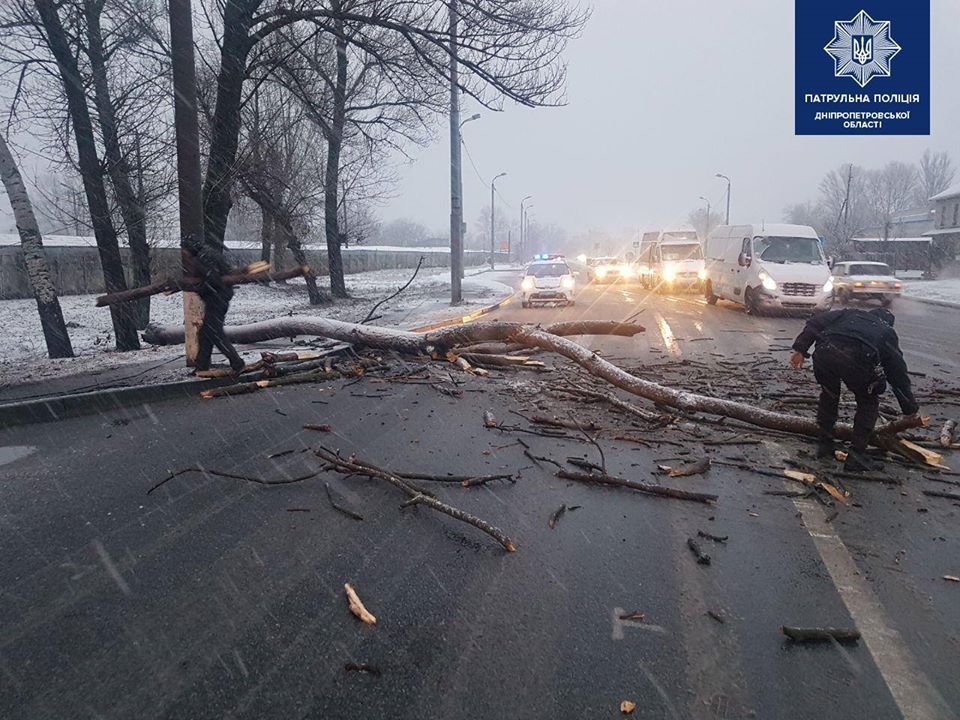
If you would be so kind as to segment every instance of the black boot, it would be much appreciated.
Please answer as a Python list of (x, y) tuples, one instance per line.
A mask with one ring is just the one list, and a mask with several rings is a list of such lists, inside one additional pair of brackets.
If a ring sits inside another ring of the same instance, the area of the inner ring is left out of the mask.
[(820, 438), (817, 443), (816, 456), (817, 459), (831, 459), (835, 457), (835, 444), (832, 438)]
[(844, 470), (851, 472), (875, 472), (882, 469), (882, 465), (871, 460), (860, 450), (856, 450), (851, 448), (844, 463)]

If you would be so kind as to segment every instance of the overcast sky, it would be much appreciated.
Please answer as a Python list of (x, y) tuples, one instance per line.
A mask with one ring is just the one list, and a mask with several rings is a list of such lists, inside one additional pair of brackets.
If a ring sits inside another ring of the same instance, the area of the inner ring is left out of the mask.
[[(517, 217), (522, 196), (534, 195), (534, 216), (541, 222), (554, 222), (576, 232), (591, 229), (653, 228), (683, 221), (704, 195), (717, 209), (723, 205), (725, 183), (713, 176), (719, 171), (733, 178), (732, 221), (745, 222), (780, 220), (786, 205), (812, 198), (824, 173), (848, 161), (872, 167), (892, 159), (916, 161), (925, 148), (949, 151), (960, 163), (960, 86), (955, 77), (960, 64), (960, 4), (955, 0), (932, 0), (932, 124), (930, 137), (795, 137), (793, 128), (794, 0), (594, 0), (592, 16), (581, 37), (568, 48), (568, 103), (565, 107), (532, 109), (511, 106), (499, 114), (465, 103), (463, 118), (480, 109), (483, 118), (464, 127), (465, 142), (479, 172), (464, 153), (465, 221), (474, 228), (482, 207), (489, 203), (489, 179), (500, 171), (509, 173), (497, 183), (507, 212)], [(401, 182), (392, 199), (379, 210), (384, 219), (411, 218), (444, 235), (449, 222), (449, 149), (446, 126), (442, 125), (432, 146), (412, 151), (414, 162), (400, 166)], [(13, 229), (6, 197), (0, 199), (0, 227)]]
[[(568, 104), (564, 107), (532, 110), (513, 106), (500, 113), (483, 112), (483, 118), (464, 127), (464, 139), (485, 182), (480, 181), (464, 155), (465, 218), (472, 227), (489, 198), (489, 177), (503, 171), (510, 173), (496, 185), (516, 214), (523, 195), (534, 195), (535, 217), (577, 230), (656, 226), (684, 219), (704, 195), (717, 207), (723, 202), (725, 183), (713, 177), (718, 171), (733, 178), (732, 221), (780, 220), (785, 205), (815, 196), (818, 182), (826, 171), (849, 161), (872, 167), (891, 159), (916, 161), (925, 148), (948, 151), (960, 161), (960, 85), (955, 76), (960, 64), (960, 4), (954, 0), (932, 0), (932, 124), (930, 137), (795, 137), (793, 128), (794, 0), (670, 0), (595, 0), (593, 17), (569, 50)], [(401, 168), (402, 181), (395, 198), (381, 211), (385, 218), (411, 217), (438, 231), (447, 226), (449, 214), (449, 146), (445, 135), (430, 147), (414, 154), (415, 162)], [(477, 108), (466, 107), (464, 118)]]

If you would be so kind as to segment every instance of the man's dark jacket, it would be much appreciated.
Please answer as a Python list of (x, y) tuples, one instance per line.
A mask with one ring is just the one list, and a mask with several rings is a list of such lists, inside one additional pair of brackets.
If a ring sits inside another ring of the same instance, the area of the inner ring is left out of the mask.
[(794, 350), (806, 356), (813, 343), (824, 344), (835, 338), (839, 343), (849, 344), (851, 340), (859, 342), (863, 350), (865, 363), (881, 366), (898, 400), (904, 414), (915, 414), (920, 409), (913, 395), (906, 364), (899, 346), (899, 338), (892, 325), (882, 319), (878, 314), (856, 309), (840, 309), (817, 315), (811, 318), (793, 344)]

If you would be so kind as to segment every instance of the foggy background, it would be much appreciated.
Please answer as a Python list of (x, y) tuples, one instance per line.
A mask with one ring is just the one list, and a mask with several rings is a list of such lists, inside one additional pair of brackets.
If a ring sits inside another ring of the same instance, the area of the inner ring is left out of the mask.
[[(703, 206), (700, 195), (709, 198), (716, 212), (725, 200), (725, 182), (713, 176), (718, 172), (732, 177), (732, 222), (780, 221), (787, 205), (814, 198), (823, 174), (847, 162), (873, 169), (892, 159), (915, 163), (926, 148), (960, 154), (960, 85), (954, 76), (960, 60), (955, 28), (960, 27), (960, 3), (950, 0), (932, 1), (931, 135), (927, 137), (794, 137), (794, 0), (734, 0), (720, 4), (698, 0), (597, 0), (582, 37), (568, 47), (568, 104), (562, 108), (530, 109), (512, 106), (497, 114), (465, 101), (463, 118), (480, 111), (482, 118), (463, 127), (464, 141), (484, 181), (479, 180), (465, 152), (463, 162), (465, 221), (474, 229), (482, 207), (489, 205), (489, 179), (498, 172), (509, 172), (496, 183), (508, 211), (518, 215), (520, 198), (532, 194), (536, 220), (558, 224), (573, 233), (602, 228), (611, 231), (685, 221), (690, 211)], [(394, 197), (382, 210), (383, 219), (412, 218), (445, 235), (449, 214), (449, 147), (446, 127), (440, 127), (437, 141), (425, 150), (411, 149), (414, 162), (400, 167), (401, 180)], [(869, 89), (883, 89), (879, 79)]]

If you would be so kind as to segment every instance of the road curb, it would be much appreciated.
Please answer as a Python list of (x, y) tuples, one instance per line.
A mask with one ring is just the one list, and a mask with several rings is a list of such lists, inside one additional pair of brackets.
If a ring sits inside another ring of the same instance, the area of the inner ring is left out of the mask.
[(423, 333), (449, 326), (468, 323), (480, 317), (510, 304), (517, 297), (515, 292), (509, 295), (498, 302), (481, 308), (464, 316), (412, 329), (413, 332)]
[(0, 404), (0, 429), (23, 425), (45, 423), (154, 402), (161, 402), (180, 397), (194, 396), (202, 390), (218, 387), (235, 382), (232, 378), (186, 380), (137, 386), (114, 388), (53, 396), (46, 398)]
[(902, 295), (902, 298), (921, 303), (941, 307), (956, 309), (960, 309), (960, 303), (924, 298), (908, 295)]
[[(115, 387), (79, 393), (69, 393), (41, 398), (0, 404), (0, 430), (16, 426), (51, 422), (151, 403), (163, 402), (184, 397), (196, 397), (202, 391), (236, 383), (233, 377), (218, 378), (199, 378), (124, 387)], [(245, 382), (263, 379), (263, 373), (255, 372), (243, 377)], [(328, 350), (326, 354), (334, 354), (341, 351), (344, 345), (339, 344)]]

